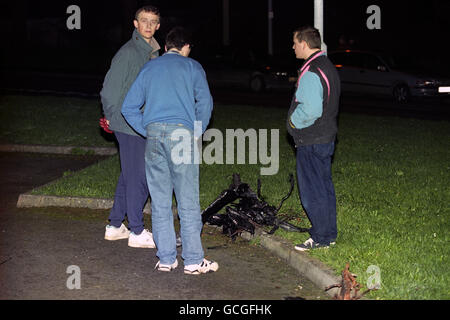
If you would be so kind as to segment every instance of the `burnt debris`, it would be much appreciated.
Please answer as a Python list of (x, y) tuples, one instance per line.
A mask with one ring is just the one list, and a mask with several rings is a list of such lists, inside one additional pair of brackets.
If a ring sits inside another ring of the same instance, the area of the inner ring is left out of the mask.
[[(241, 182), (240, 175), (234, 172), (233, 180), (228, 189), (224, 190), (202, 213), (202, 222), (223, 227), (223, 233), (229, 235), (233, 241), (242, 231), (247, 231), (253, 235), (255, 231), (255, 226), (272, 226), (272, 229), (267, 233), (272, 234), (280, 227), (288, 231), (301, 232), (306, 232), (310, 230), (306, 228), (300, 228), (278, 218), (277, 214), (285, 200), (289, 198), (294, 188), (294, 179), (292, 174), (289, 175), (290, 190), (287, 194), (281, 201), (277, 208), (265, 202), (261, 195), (261, 183), (259, 178), (257, 193), (254, 192), (247, 183)], [(225, 213), (217, 213), (226, 206)]]

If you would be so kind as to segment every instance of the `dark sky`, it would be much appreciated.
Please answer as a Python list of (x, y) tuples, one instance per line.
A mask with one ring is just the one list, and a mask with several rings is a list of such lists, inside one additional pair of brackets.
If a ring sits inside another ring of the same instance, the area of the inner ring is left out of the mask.
[[(194, 32), (197, 44), (203, 51), (213, 51), (222, 44), (222, 0), (156, 0), (152, 1), (138, 0), (64, 0), (55, 1), (41, 0), (16, 0), (10, 2), (2, 1), (0, 12), (2, 28), (0, 32), (7, 49), (2, 58), (15, 51), (30, 53), (40, 51), (62, 52), (89, 51), (94, 55), (101, 53), (109, 58), (121, 45), (129, 39), (133, 29), (132, 20), (137, 8), (148, 3), (159, 7), (163, 18), (161, 28), (155, 37), (162, 45), (165, 34), (172, 25), (181, 24), (190, 27)], [(324, 20), (324, 38), (329, 50), (337, 47), (339, 37), (343, 34), (355, 40), (355, 46), (372, 50), (393, 52), (413, 57), (418, 61), (431, 61), (436, 64), (448, 64), (443, 44), (446, 40), (450, 25), (447, 15), (450, 10), (450, 1), (437, 0), (419, 1), (405, 1), (360, 0), (348, 1), (324, 0), (325, 5)], [(230, 0), (230, 39), (232, 46), (246, 46), (262, 53), (267, 53), (267, 0)], [(273, 28), (274, 53), (291, 52), (292, 40), (292, 30), (298, 26), (314, 23), (314, 0), (272, 0), (274, 12)], [(68, 31), (65, 24), (68, 16), (65, 9), (72, 4), (77, 4), (81, 9), (81, 30)], [(369, 16), (366, 12), (367, 7), (374, 4), (381, 8), (381, 30), (369, 30), (365, 24)]]

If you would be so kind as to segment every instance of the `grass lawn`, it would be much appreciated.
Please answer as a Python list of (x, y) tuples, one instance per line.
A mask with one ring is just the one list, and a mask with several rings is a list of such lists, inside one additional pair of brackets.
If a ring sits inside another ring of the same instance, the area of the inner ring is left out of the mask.
[[(450, 196), (450, 123), (446, 121), (431, 121), (348, 114), (341, 114), (339, 120), (339, 135), (333, 165), (333, 177), (337, 194), (338, 226), (339, 233), (336, 246), (308, 253), (333, 267), (339, 273), (349, 261), (351, 272), (358, 274), (358, 281), (364, 286), (373, 274), (368, 268), (374, 264), (381, 272), (381, 289), (370, 293), (369, 298), (386, 299), (450, 299), (450, 270), (449, 266), (450, 222), (449, 200)], [(279, 172), (272, 176), (262, 176), (262, 194), (269, 203), (276, 205), (289, 189), (288, 178), (289, 173), (295, 173), (295, 156), (284, 129), (286, 110), (270, 108), (219, 105), (215, 107), (212, 126), (223, 131), (227, 128), (251, 128), (280, 129)], [(56, 183), (33, 191), (39, 194), (74, 195), (112, 198), (119, 171), (119, 159), (115, 156), (75, 174), (68, 173)], [(231, 183), (231, 174), (236, 172), (255, 189), (261, 165), (216, 164), (212, 165), (201, 164), (200, 184), (202, 208), (206, 207), (224, 189)], [(308, 227), (309, 223), (300, 205), (297, 188), (284, 204), (280, 214), (298, 225)], [(296, 244), (308, 239), (308, 234), (291, 233), (279, 229), (276, 234)], [(99, 113), (92, 120), (96, 127)]]
[(0, 126), (0, 143), (6, 144), (30, 144), (64, 146), (88, 146), (109, 147), (114, 146), (114, 142), (105, 134), (103, 134), (98, 124), (102, 109), (99, 100), (64, 97), (39, 96), (22, 96), (6, 95), (0, 97), (0, 116), (2, 120)]

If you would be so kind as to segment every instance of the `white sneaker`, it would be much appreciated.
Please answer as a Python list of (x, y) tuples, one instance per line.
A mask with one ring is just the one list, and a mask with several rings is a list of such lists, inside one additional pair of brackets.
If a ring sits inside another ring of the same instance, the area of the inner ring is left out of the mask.
[(203, 259), (203, 260), (200, 264), (196, 264), (186, 265), (184, 268), (184, 273), (187, 274), (197, 275), (203, 273), (214, 272), (218, 270), (219, 266), (217, 262), (206, 260), (208, 259)]
[(136, 248), (155, 248), (156, 246), (154, 242), (152, 234), (149, 230), (145, 229), (140, 233), (142, 234), (137, 235), (132, 232), (130, 234), (128, 240), (128, 246)]
[(105, 230), (105, 234), (104, 238), (107, 240), (114, 240), (125, 239), (129, 238), (130, 232), (124, 224), (122, 223), (120, 227), (119, 228), (109, 225), (106, 226)]
[(178, 266), (178, 263), (177, 258), (174, 263), (170, 265), (166, 264), (161, 264), (159, 260), (155, 266), (155, 270), (157, 267), (158, 271), (169, 272), (173, 270)]

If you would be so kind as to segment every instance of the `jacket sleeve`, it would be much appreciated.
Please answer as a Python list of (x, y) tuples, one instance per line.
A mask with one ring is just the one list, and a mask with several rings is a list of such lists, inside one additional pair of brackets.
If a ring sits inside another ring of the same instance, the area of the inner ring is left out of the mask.
[(146, 137), (146, 131), (143, 125), (143, 113), (141, 112), (141, 108), (145, 102), (145, 92), (143, 83), (144, 79), (142, 71), (136, 79), (132, 85), (125, 98), (121, 109), (122, 114), (130, 126), (137, 132), (144, 137)]
[(128, 52), (124, 50), (120, 50), (112, 59), (111, 66), (105, 77), (105, 79), (103, 83), (103, 87), (100, 93), (103, 109), (106, 119), (110, 120), (116, 112), (120, 114), (122, 93), (123, 91), (121, 88), (125, 82), (126, 73), (125, 71), (128, 66), (128, 62), (130, 58)]
[(323, 88), (319, 76), (312, 72), (306, 72), (301, 78), (295, 94), (297, 100), (299, 104), (291, 115), (290, 122), (298, 129), (302, 129), (311, 126), (316, 120), (322, 116), (323, 108)]
[(202, 125), (202, 133), (204, 133), (209, 123), (213, 107), (213, 100), (210, 92), (205, 73), (203, 69), (200, 64), (196, 64), (196, 66), (193, 78), (194, 86), (195, 109), (196, 121), (201, 121)]

